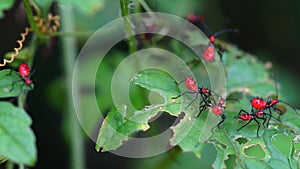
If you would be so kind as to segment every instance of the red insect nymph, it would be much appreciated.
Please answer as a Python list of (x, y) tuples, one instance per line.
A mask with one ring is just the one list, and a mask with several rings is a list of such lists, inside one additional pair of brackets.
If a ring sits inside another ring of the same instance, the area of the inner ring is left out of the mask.
[(31, 87), (32, 82), (30, 78), (31, 73), (30, 71), (30, 67), (25, 63), (21, 63), (19, 66), (18, 70), (19, 74), (19, 75), (21, 78), (21, 80), (15, 81), (13, 82), (12, 87), (10, 90), (11, 92), (14, 88), (16, 82), (17, 83), (21, 81), (22, 81), (32, 89), (32, 85)]
[(266, 101), (265, 101), (261, 98), (255, 97), (257, 98), (254, 98), (250, 101), (253, 108), (260, 110), (266, 107), (267, 103)]
[(192, 78), (194, 77), (186, 77), (185, 80), (184, 80), (178, 83), (179, 84), (183, 82), (184, 81), (186, 86), (190, 91), (187, 91), (175, 97), (172, 97), (172, 99), (176, 99), (182, 96), (182, 95), (189, 94), (196, 94), (195, 98), (189, 103), (187, 107), (188, 107), (198, 98), (199, 94), (202, 99), (201, 103), (202, 102), (206, 103), (207, 101), (211, 101), (212, 97), (211, 97), (214, 92), (210, 90), (207, 88), (202, 88), (197, 86), (196, 81)]
[(215, 49), (213, 45), (209, 45), (205, 50), (203, 54), (203, 56), (206, 61), (210, 61), (214, 60), (215, 53)]
[(198, 87), (195, 81), (192, 77), (187, 77), (185, 80), (186, 86), (187, 88), (193, 91), (198, 91)]
[(25, 63), (21, 63), (18, 70), (21, 77), (27, 85), (31, 85), (32, 82), (29, 76), (30, 76), (30, 67)]
[(30, 67), (25, 63), (21, 63), (18, 70), (21, 77), (23, 78), (24, 77), (28, 77), (30, 74)]
[(221, 115), (223, 112), (223, 107), (219, 105), (214, 105), (212, 108), (212, 112), (216, 115)]
[(215, 36), (210, 36), (209, 39), (210, 43), (214, 43), (215, 41)]

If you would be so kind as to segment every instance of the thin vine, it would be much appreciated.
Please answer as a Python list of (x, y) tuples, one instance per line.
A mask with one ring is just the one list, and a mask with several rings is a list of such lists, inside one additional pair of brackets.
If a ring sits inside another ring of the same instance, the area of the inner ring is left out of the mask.
[(25, 32), (20, 34), (21, 35), (21, 39), (19, 40), (17, 40), (17, 42), (19, 45), (19, 47), (18, 48), (14, 48), (15, 52), (16, 53), (12, 53), (9, 60), (4, 58), (3, 61), (2, 65), (1, 63), (0, 66), (1, 67), (2, 67), (6, 65), (7, 63), (11, 63), (13, 62), (15, 57), (18, 56), (19, 52), (23, 47), (23, 43), (25, 42), (26, 38), (26, 37), (32, 29), (28, 27), (26, 27), (25, 30)]

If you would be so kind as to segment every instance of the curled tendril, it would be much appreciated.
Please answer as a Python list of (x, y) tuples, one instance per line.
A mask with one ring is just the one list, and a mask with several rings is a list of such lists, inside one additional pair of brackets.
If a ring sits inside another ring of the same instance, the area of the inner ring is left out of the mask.
[[(58, 15), (54, 16), (52, 14), (48, 14), (48, 16), (46, 19), (35, 16), (34, 19), (36, 23), (38, 29), (44, 34), (49, 34), (53, 33), (57, 31), (60, 25), (60, 21), (59, 23), (60, 18)], [(25, 32), (20, 34), (22, 39), (21, 40), (17, 40), (17, 42), (19, 45), (19, 47), (18, 48), (14, 48), (15, 52), (16, 53), (11, 54), (11, 56), (9, 60), (5, 59), (3, 59), (3, 62), (0, 66), (1, 67), (5, 66), (8, 62), (9, 63), (13, 62), (15, 57), (19, 54), (19, 51), (23, 48), (23, 44), (26, 39), (26, 37), (32, 30), (31, 28), (27, 27), (25, 28)]]
[(10, 59), (11, 60), (3, 59), (3, 63), (1, 64), (0, 65), (1, 67), (6, 65), (6, 63), (10, 63), (14, 61), (14, 58), (18, 55), (20, 50), (23, 48), (23, 44), (26, 39), (26, 37), (32, 29), (28, 27), (26, 27), (25, 30), (25, 32), (20, 34), (21, 35), (21, 39), (19, 40), (17, 40), (17, 42), (19, 45), (19, 47), (18, 48), (14, 48), (15, 52), (16, 53), (12, 53)]
[(35, 20), (37, 24), (37, 28), (44, 34), (50, 34), (56, 32), (60, 25), (60, 21), (59, 23), (60, 17), (58, 15), (54, 16), (52, 14), (48, 14), (48, 17), (46, 19), (35, 16), (37, 17), (34, 17), (34, 21)]

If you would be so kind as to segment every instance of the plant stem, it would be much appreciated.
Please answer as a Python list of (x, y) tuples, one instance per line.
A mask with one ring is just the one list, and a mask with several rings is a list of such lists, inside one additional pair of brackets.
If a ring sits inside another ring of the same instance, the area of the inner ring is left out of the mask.
[(147, 3), (143, 0), (138, 0), (141, 5), (145, 10), (147, 12), (153, 12)]
[[(65, 72), (66, 80), (66, 86), (67, 98), (66, 102), (67, 110), (67, 120), (69, 120), (68, 127), (70, 134), (70, 139), (69, 137), (70, 145), (70, 150), (71, 156), (70, 163), (70, 168), (75, 169), (84, 169), (85, 163), (83, 144), (83, 139), (81, 135), (81, 128), (74, 109), (72, 99), (73, 101), (72, 92), (72, 80), (73, 68), (75, 63), (76, 55), (76, 41), (75, 37), (62, 37), (62, 46), (63, 51), (64, 63), (63, 67)], [(62, 25), (61, 29), (65, 32), (74, 32), (74, 12), (71, 6), (61, 6), (60, 10), (61, 20)], [(73, 89), (77, 97), (79, 94), (77, 89)]]
[(9, 160), (8, 160), (6, 165), (6, 169), (13, 169), (14, 165), (13, 162), (12, 162)]
[(128, 4), (128, 0), (120, 0), (120, 5), (121, 11), (123, 18), (125, 30), (126, 31), (129, 38), (128, 42), (129, 46), (129, 52), (132, 53), (136, 52), (137, 50), (137, 43), (135, 37), (133, 35), (133, 31), (130, 25), (131, 24), (127, 16), (130, 14), (129, 11)]
[(44, 36), (37, 27), (35, 21), (34, 22), (34, 18), (30, 5), (29, 0), (23, 0), (23, 2), (26, 12), (28, 21), (29, 21), (30, 26), (35, 33), (38, 37), (38, 38), (43, 39), (44, 39)]
[(32, 0), (30, 0), (30, 3), (33, 7), (36, 12), (37, 16), (41, 16), (41, 11), (36, 3)]

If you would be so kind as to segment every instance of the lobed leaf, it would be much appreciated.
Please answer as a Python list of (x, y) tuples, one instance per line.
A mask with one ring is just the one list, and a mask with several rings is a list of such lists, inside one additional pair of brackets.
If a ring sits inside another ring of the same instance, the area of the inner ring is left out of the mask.
[(10, 103), (6, 102), (0, 102), (0, 133), (1, 137), (0, 142), (0, 156), (3, 156), (17, 163), (24, 164), (31, 166), (35, 164), (37, 156), (36, 152), (35, 141), (35, 137), (30, 127), (31, 123), (32, 123), (31, 119), (24, 110), (14, 106)]

